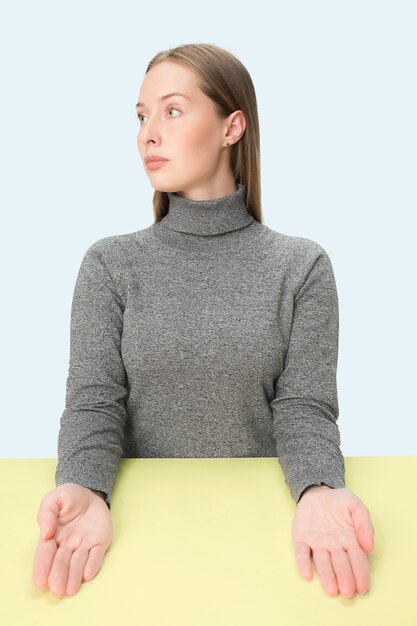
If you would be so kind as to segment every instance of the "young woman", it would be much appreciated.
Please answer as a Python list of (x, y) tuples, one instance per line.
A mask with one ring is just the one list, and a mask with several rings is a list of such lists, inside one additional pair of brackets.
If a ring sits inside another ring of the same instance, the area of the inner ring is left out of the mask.
[(150, 63), (141, 86), (137, 108), (139, 123), (138, 150), (154, 191), (154, 224), (131, 234), (107, 237), (92, 244), (83, 258), (74, 293), (71, 322), (71, 353), (65, 410), (61, 420), (56, 488), (43, 497), (37, 519), (42, 530), (32, 579), (39, 588), (49, 586), (56, 595), (76, 593), (81, 583), (94, 578), (112, 541), (110, 497), (120, 457), (278, 457), (296, 506), (293, 528), (295, 555), (301, 576), (312, 578), (311, 552), (325, 591), (333, 595), (368, 591), (369, 581), (368, 551), (373, 550), (373, 528), (367, 507), (344, 485), (344, 461), (340, 448), (336, 378), (338, 343), (338, 298), (331, 262), (324, 248), (310, 239), (280, 234), (262, 223), (260, 195), (260, 141), (255, 91), (248, 71), (231, 53), (212, 45), (192, 44), (159, 53)]

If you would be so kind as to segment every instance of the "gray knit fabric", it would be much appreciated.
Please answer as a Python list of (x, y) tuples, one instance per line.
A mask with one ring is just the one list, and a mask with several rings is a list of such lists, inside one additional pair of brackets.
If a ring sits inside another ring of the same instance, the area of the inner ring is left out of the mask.
[(169, 213), (159, 222), (137, 232), (106, 237), (94, 242), (84, 254), (74, 289), (71, 317), (70, 356), (65, 408), (60, 421), (56, 485), (72, 482), (105, 492), (108, 506), (120, 458), (149, 457), (277, 457), (295, 503), (309, 485), (323, 483), (333, 488), (345, 486), (345, 468), (340, 446), (336, 374), (338, 353), (338, 298), (332, 265), (326, 251), (311, 239), (281, 234), (256, 221), (247, 210), (245, 187), (239, 183), (235, 192), (213, 201), (194, 201), (169, 192)]

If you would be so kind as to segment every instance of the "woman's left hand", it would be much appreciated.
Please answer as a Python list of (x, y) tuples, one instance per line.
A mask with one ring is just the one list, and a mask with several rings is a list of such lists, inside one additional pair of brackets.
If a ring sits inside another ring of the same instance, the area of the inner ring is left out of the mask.
[(297, 565), (300, 573), (307, 580), (312, 580), (312, 562), (310, 556), (311, 551), (317, 573), (326, 592), (333, 596), (337, 596), (339, 591), (348, 598), (356, 593), (367, 593), (369, 586), (369, 566), (367, 553), (374, 550), (374, 530), (368, 509), (359, 498), (346, 488), (331, 488), (323, 485), (309, 487), (302, 496), (297, 505), (292, 527), (292, 535)]

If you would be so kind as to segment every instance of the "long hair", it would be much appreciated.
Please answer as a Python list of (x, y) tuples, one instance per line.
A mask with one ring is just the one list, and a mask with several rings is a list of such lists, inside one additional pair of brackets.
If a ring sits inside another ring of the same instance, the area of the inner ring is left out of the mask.
[[(239, 141), (231, 146), (231, 164), (235, 182), (244, 184), (246, 191), (246, 206), (248, 211), (258, 222), (262, 223), (260, 176), (260, 137), (257, 104), (254, 86), (249, 73), (242, 63), (232, 54), (226, 50), (212, 44), (197, 43), (183, 45), (157, 53), (148, 64), (146, 73), (158, 63), (168, 60), (183, 64), (195, 72), (199, 79), (198, 86), (214, 103), (219, 116), (226, 118), (236, 110), (242, 110), (246, 120), (246, 127)], [(155, 190), (153, 198), (153, 208), (155, 223), (160, 221), (169, 211), (169, 200), (166, 192)]]

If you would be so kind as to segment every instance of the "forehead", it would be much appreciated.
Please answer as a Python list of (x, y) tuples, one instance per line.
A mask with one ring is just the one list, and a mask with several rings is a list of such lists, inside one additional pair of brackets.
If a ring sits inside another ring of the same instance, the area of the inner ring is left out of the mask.
[(196, 74), (190, 69), (181, 64), (165, 61), (153, 67), (145, 76), (141, 85), (138, 100), (143, 106), (159, 102), (163, 96), (168, 94), (179, 93), (183, 94), (190, 99), (196, 99), (202, 93), (198, 86), (198, 82)]

